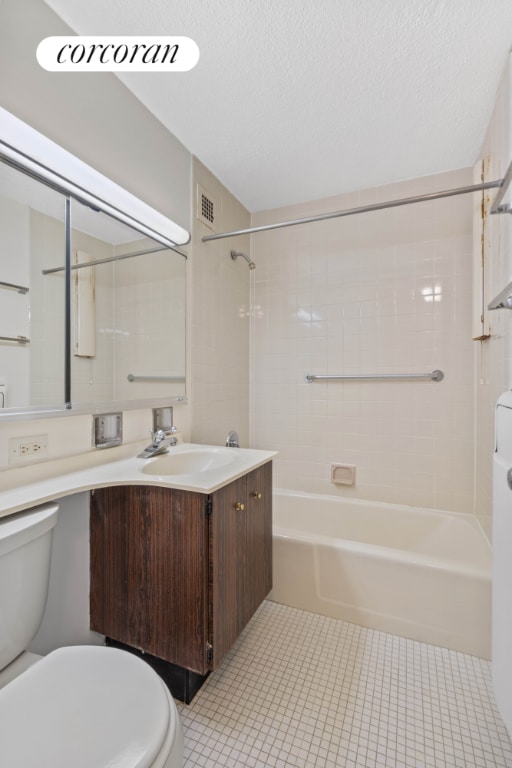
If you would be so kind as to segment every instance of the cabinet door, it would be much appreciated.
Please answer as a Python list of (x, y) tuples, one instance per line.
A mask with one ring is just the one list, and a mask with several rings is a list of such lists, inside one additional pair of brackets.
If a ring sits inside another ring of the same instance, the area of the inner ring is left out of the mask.
[(270, 462), (247, 474), (246, 537), (246, 563), (244, 607), (245, 623), (249, 620), (270, 591), (272, 586), (272, 465)]
[(212, 514), (210, 520), (210, 633), (213, 650), (212, 670), (216, 668), (272, 587), (272, 466), (270, 462), (212, 494)]
[(165, 660), (203, 674), (208, 670), (206, 651), (208, 624), (208, 527), (204, 495), (160, 487), (126, 486), (96, 490), (91, 499), (91, 588), (90, 595), (91, 629)]
[(246, 520), (246, 478), (242, 477), (212, 494), (212, 511), (210, 519), (210, 633), (213, 649), (212, 670), (216, 667), (237, 638), (245, 624), (244, 602), (245, 584)]

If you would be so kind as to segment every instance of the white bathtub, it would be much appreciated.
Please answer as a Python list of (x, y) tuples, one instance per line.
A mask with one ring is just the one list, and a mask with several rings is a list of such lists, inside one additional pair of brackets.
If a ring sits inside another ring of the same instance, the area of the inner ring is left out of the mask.
[(473, 515), (286, 491), (277, 489), (274, 493), (274, 585), (269, 599), (288, 605), (489, 659), (491, 651), (491, 549)]

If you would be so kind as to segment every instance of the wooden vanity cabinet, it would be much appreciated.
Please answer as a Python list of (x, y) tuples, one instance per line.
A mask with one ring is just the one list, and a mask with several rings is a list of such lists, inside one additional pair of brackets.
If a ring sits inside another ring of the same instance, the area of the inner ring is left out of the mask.
[(90, 537), (91, 551), (90, 622), (92, 629), (114, 640), (201, 675), (215, 669), (272, 587), (272, 466), (269, 462), (209, 495), (154, 486), (116, 486), (94, 491), (91, 495)]

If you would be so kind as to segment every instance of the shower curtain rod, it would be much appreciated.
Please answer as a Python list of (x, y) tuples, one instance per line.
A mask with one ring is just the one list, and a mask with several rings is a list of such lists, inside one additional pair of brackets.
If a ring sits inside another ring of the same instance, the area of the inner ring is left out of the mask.
[(497, 197), (491, 209), (491, 213), (512, 212), (512, 208), (509, 204), (501, 207), (501, 201), (512, 178), (512, 163), (511, 163), (504, 178), (497, 180), (458, 188), (399, 199), (323, 214), (243, 229), (209, 235), (202, 237), (203, 242), (276, 229), (320, 221), (391, 208), (465, 194), (496, 188), (500, 188), (501, 192)]
[[(164, 245), (153, 248), (114, 256), (87, 262), (71, 265), (69, 269), (73, 270), (80, 269), (94, 266), (106, 263), (113, 262), (138, 256), (159, 252), (165, 250), (172, 250), (187, 259), (187, 255), (178, 249), (165, 245)], [(66, 267), (64, 265), (60, 267), (50, 268), (41, 270), (43, 275), (65, 271)]]

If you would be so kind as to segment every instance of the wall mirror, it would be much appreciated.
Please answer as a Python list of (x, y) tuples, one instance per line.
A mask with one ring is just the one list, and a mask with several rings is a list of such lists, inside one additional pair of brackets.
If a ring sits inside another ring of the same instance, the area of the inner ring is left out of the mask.
[[(64, 152), (65, 175), (48, 164), (52, 152), (54, 166), (58, 166), (60, 148), (0, 109), (0, 419), (63, 410), (90, 412), (171, 403), (186, 398), (185, 364), (186, 257), (174, 244), (187, 243), (189, 234), (87, 166), (86, 188), (70, 165), (69, 154)], [(41, 142), (30, 154), (24, 149), (21, 162), (8, 132), (15, 127), (15, 141), (19, 141), (20, 123), (32, 139)], [(85, 165), (73, 157), (80, 172)]]

